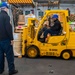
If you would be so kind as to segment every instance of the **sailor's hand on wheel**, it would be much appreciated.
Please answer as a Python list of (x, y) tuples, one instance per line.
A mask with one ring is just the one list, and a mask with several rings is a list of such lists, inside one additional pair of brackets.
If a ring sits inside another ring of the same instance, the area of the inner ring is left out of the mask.
[(11, 39), (11, 45), (15, 44), (14, 43), (13, 39), (12, 41)]

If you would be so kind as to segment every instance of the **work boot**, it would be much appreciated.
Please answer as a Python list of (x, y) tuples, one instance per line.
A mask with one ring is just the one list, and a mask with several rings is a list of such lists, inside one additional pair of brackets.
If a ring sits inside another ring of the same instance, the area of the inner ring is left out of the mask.
[(45, 42), (49, 42), (48, 41), (51, 35), (49, 34), (47, 34), (47, 39), (46, 37)]
[(0, 71), (0, 75), (1, 74), (5, 71)]
[(18, 73), (18, 70), (13, 70), (15, 71), (9, 72), (9, 75), (12, 75)]

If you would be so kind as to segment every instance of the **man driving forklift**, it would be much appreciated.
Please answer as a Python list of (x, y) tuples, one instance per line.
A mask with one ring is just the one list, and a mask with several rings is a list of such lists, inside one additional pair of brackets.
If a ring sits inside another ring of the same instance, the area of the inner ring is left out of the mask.
[(60, 21), (58, 20), (58, 16), (59, 15), (55, 14), (52, 16), (53, 22), (54, 20), (54, 25), (52, 26), (44, 32), (44, 39), (46, 43), (48, 39), (48, 37), (49, 37), (53, 35), (59, 35), (61, 29), (62, 29)]

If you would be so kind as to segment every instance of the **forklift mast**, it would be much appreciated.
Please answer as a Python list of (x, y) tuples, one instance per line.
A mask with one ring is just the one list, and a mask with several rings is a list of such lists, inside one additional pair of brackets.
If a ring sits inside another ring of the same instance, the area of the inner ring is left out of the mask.
[(35, 18), (29, 18), (28, 21), (28, 34), (31, 39), (34, 39), (35, 35)]

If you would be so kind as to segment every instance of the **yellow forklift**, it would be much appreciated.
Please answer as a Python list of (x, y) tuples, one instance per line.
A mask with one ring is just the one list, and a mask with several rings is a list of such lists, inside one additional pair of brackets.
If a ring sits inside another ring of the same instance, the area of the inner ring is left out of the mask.
[[(38, 56), (53, 56), (60, 57), (60, 56), (64, 59), (70, 59), (70, 58), (75, 56), (75, 40), (74, 42), (75, 36), (75, 32), (70, 30), (70, 26), (68, 20), (68, 11), (66, 10), (47, 10), (45, 13), (44, 17), (42, 19), (39, 23), (37, 28), (35, 30), (36, 22), (35, 24), (36, 19), (34, 18), (29, 18), (27, 27), (23, 27), (22, 36), (22, 55), (25, 55), (31, 58), (34, 58)], [(44, 22), (47, 20), (48, 16), (50, 16), (54, 14), (58, 14), (59, 18), (59, 22), (60, 21), (62, 26), (62, 30), (60, 34), (61, 35), (58, 35), (50, 36), (47, 42), (45, 42), (47, 43), (40, 41), (44, 39), (39, 39), (38, 36), (39, 36), (39, 32), (43, 26)], [(34, 0), (27, 1), (29, 0), (14, 0), (16, 1), (12, 0), (8, 0), (9, 4), (16, 4), (14, 5), (20, 4), (22, 6), (25, 4), (32, 4), (34, 7), (35, 3), (32, 1)]]
[[(70, 58), (75, 56), (75, 40), (74, 42), (75, 36), (75, 32), (71, 32), (70, 30), (70, 26), (68, 20), (68, 11), (66, 10), (47, 10), (45, 13), (44, 17), (42, 19), (39, 23), (37, 28), (35, 31), (35, 23), (36, 19), (34, 18), (29, 18), (28, 21), (28, 27), (23, 28), (22, 39), (22, 55), (25, 55), (29, 57), (30, 58), (34, 58), (38, 56), (53, 56), (60, 57), (60, 56), (64, 59), (70, 59)], [(62, 26), (62, 30), (60, 34), (61, 35), (54, 35), (49, 37), (47, 42), (43, 42), (39, 40), (41, 39), (38, 39), (39, 33), (39, 32), (43, 26), (43, 23), (47, 20), (48, 16), (50, 16), (54, 14), (58, 14), (59, 18), (59, 22), (60, 21)]]

